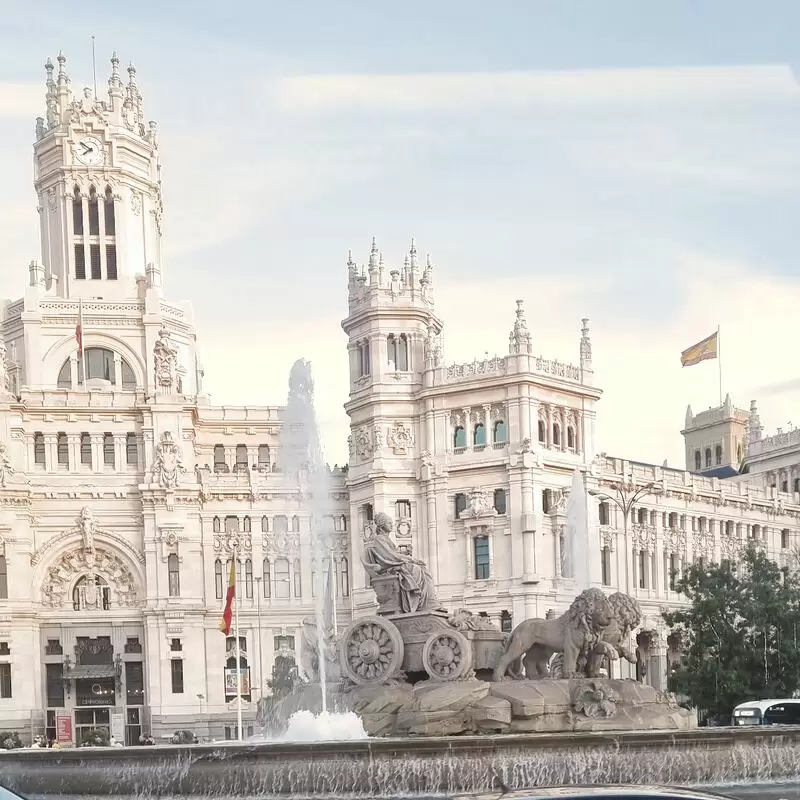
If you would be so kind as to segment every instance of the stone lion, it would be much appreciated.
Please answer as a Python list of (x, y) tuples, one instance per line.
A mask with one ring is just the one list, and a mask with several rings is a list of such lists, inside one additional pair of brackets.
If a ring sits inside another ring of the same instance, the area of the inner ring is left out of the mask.
[[(565, 678), (575, 676), (578, 659), (582, 652), (589, 652), (597, 644), (605, 630), (613, 622), (614, 614), (611, 605), (603, 592), (595, 587), (584, 591), (575, 599), (568, 610), (558, 618), (548, 620), (536, 619), (525, 620), (516, 627), (507, 641), (504, 651), (494, 669), (493, 681), (502, 681), (511, 667), (512, 677), (519, 677), (518, 662), (534, 648), (536, 653), (546, 651), (563, 653)], [(528, 677), (548, 677), (546, 672), (535, 676), (528, 673)], [(526, 658), (526, 669), (534, 664)]]
[[(610, 675), (610, 662), (622, 657), (634, 664), (638, 661), (636, 655), (627, 647), (631, 632), (641, 624), (641, 611), (637, 600), (621, 592), (615, 592), (607, 598), (613, 612), (613, 620), (603, 633), (599, 641), (590, 648), (581, 653), (577, 662), (576, 671), (588, 677), (599, 677), (601, 668), (605, 665)], [(536, 673), (549, 670), (550, 677), (559, 678), (564, 676), (563, 658), (558, 654), (553, 657), (553, 651), (537, 646), (525, 658), (525, 671)]]

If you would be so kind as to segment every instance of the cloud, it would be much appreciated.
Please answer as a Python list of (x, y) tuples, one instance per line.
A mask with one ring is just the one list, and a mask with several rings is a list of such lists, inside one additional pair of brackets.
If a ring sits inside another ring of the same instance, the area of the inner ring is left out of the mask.
[(24, 119), (33, 121), (36, 116), (43, 116), (45, 111), (44, 102), (45, 89), (43, 81), (41, 85), (22, 83), (0, 83), (0, 118), (13, 119)]
[(651, 107), (658, 105), (701, 106), (717, 103), (761, 103), (797, 100), (800, 90), (790, 67), (780, 64), (759, 66), (699, 67), (652, 69), (609, 69), (580, 71), (381, 75), (317, 75), (281, 78), (269, 87), (270, 100), (283, 112), (338, 112), (353, 110), (405, 113), (415, 111), (451, 112), (460, 110), (527, 109), (534, 105), (558, 108), (609, 108), (632, 105)]

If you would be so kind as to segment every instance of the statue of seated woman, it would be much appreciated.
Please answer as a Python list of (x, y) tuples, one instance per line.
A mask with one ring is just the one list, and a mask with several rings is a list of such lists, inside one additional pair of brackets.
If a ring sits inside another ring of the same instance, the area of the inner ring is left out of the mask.
[(392, 575), (397, 577), (399, 582), (401, 610), (405, 613), (428, 611), (444, 611), (437, 597), (433, 579), (425, 563), (401, 552), (392, 540), (390, 535), (393, 527), (393, 522), (387, 514), (381, 512), (376, 515), (365, 542), (362, 562), (368, 574), (372, 577), (387, 576)]

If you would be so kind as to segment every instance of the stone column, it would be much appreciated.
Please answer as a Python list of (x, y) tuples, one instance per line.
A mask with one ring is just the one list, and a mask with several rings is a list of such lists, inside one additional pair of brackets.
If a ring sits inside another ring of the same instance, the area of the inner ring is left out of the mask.
[(76, 472), (80, 466), (80, 443), (81, 439), (80, 434), (70, 433), (68, 435), (69, 461), (69, 472)]
[(92, 433), (91, 436), (93, 471), (98, 472), (103, 471), (105, 464), (104, 464), (103, 441), (104, 437), (103, 434)]
[(53, 471), (56, 469), (57, 461), (57, 434), (46, 433), (44, 434), (45, 448), (45, 469), (48, 471)]
[(473, 441), (473, 429), (471, 417), (471, 408), (468, 407), (463, 409), (466, 446), (467, 451), (471, 451), (473, 447), (472, 443)]
[(127, 467), (126, 438), (126, 434), (115, 432), (114, 435), (115, 457), (115, 472), (123, 472)]

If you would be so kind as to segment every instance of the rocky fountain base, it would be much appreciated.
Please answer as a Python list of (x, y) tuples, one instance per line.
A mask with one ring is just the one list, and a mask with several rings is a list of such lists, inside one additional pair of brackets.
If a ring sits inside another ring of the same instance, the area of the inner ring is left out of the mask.
[[(677, 705), (672, 696), (633, 680), (575, 678), (571, 680), (542, 679), (495, 682), (468, 680), (449, 682), (426, 680), (412, 685), (405, 683), (376, 686), (358, 686), (328, 694), (331, 707), (341, 711), (352, 711), (358, 714), (369, 736), (446, 736), (480, 733), (508, 733), (655, 730), (690, 730), (696, 726), (696, 715)], [(299, 708), (313, 708), (319, 697), (319, 685), (308, 684), (286, 701)], [(281, 716), (294, 709), (283, 705)]]

